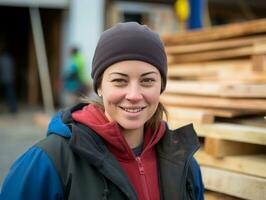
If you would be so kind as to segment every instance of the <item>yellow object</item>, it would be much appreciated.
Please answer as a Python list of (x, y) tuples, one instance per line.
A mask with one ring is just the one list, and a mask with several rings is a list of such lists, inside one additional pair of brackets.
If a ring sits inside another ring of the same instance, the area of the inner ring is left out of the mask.
[(175, 10), (178, 17), (180, 21), (187, 21), (188, 18), (190, 14), (190, 8), (188, 0), (176, 0), (175, 5)]

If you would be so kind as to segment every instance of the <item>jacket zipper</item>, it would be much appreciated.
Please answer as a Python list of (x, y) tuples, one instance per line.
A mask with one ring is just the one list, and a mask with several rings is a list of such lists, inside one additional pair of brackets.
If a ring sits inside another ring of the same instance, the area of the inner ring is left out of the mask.
[(142, 182), (143, 189), (145, 200), (150, 200), (150, 198), (149, 194), (146, 180), (145, 176), (145, 172), (144, 168), (142, 164), (141, 158), (140, 157), (136, 157), (136, 160), (138, 164), (138, 167), (141, 178), (141, 184)]

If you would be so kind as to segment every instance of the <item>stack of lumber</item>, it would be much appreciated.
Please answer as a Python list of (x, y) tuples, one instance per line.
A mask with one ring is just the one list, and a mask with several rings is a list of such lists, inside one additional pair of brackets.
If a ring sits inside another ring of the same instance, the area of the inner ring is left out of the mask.
[(202, 143), (202, 149), (196, 154), (196, 158), (200, 164), (206, 189), (242, 199), (266, 199), (266, 118), (266, 63), (266, 19), (222, 26), (191, 32), (165, 36), (163, 38), (168, 58), (169, 74), (166, 90), (160, 100), (166, 107), (168, 111), (168, 120), (171, 127), (175, 128), (192, 122)]

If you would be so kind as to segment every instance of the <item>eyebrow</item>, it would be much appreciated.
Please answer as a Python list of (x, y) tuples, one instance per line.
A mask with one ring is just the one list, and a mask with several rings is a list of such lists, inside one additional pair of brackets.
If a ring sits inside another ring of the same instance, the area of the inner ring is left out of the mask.
[(108, 75), (119, 75), (127, 77), (127, 75), (123, 73), (117, 72), (113, 72)]
[[(109, 74), (112, 75), (114, 74), (123, 76), (128, 77), (128, 75), (123, 73), (117, 72), (113, 72)], [(149, 71), (151, 72), (148, 72), (141, 74), (141, 77), (151, 74), (154, 74), (152, 73), (157, 74), (157, 72), (153, 71)]]
[(150, 74), (154, 74), (152, 73), (156, 74), (158, 73), (154, 71), (150, 71), (150, 72), (143, 73), (141, 76), (145, 76)]

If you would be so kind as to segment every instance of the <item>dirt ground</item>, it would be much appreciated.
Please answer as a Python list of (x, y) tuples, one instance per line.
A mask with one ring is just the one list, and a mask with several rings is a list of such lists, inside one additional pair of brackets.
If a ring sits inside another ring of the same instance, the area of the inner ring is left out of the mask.
[(36, 143), (40, 139), (45, 137), (46, 132), (46, 128), (37, 124), (33, 119), (38, 111), (25, 110), (27, 111), (21, 111), (17, 114), (13, 115), (6, 113), (0, 113), (0, 189), (3, 182), (4, 178), (8, 172), (9, 169), (13, 162), (24, 152), (31, 146)]

